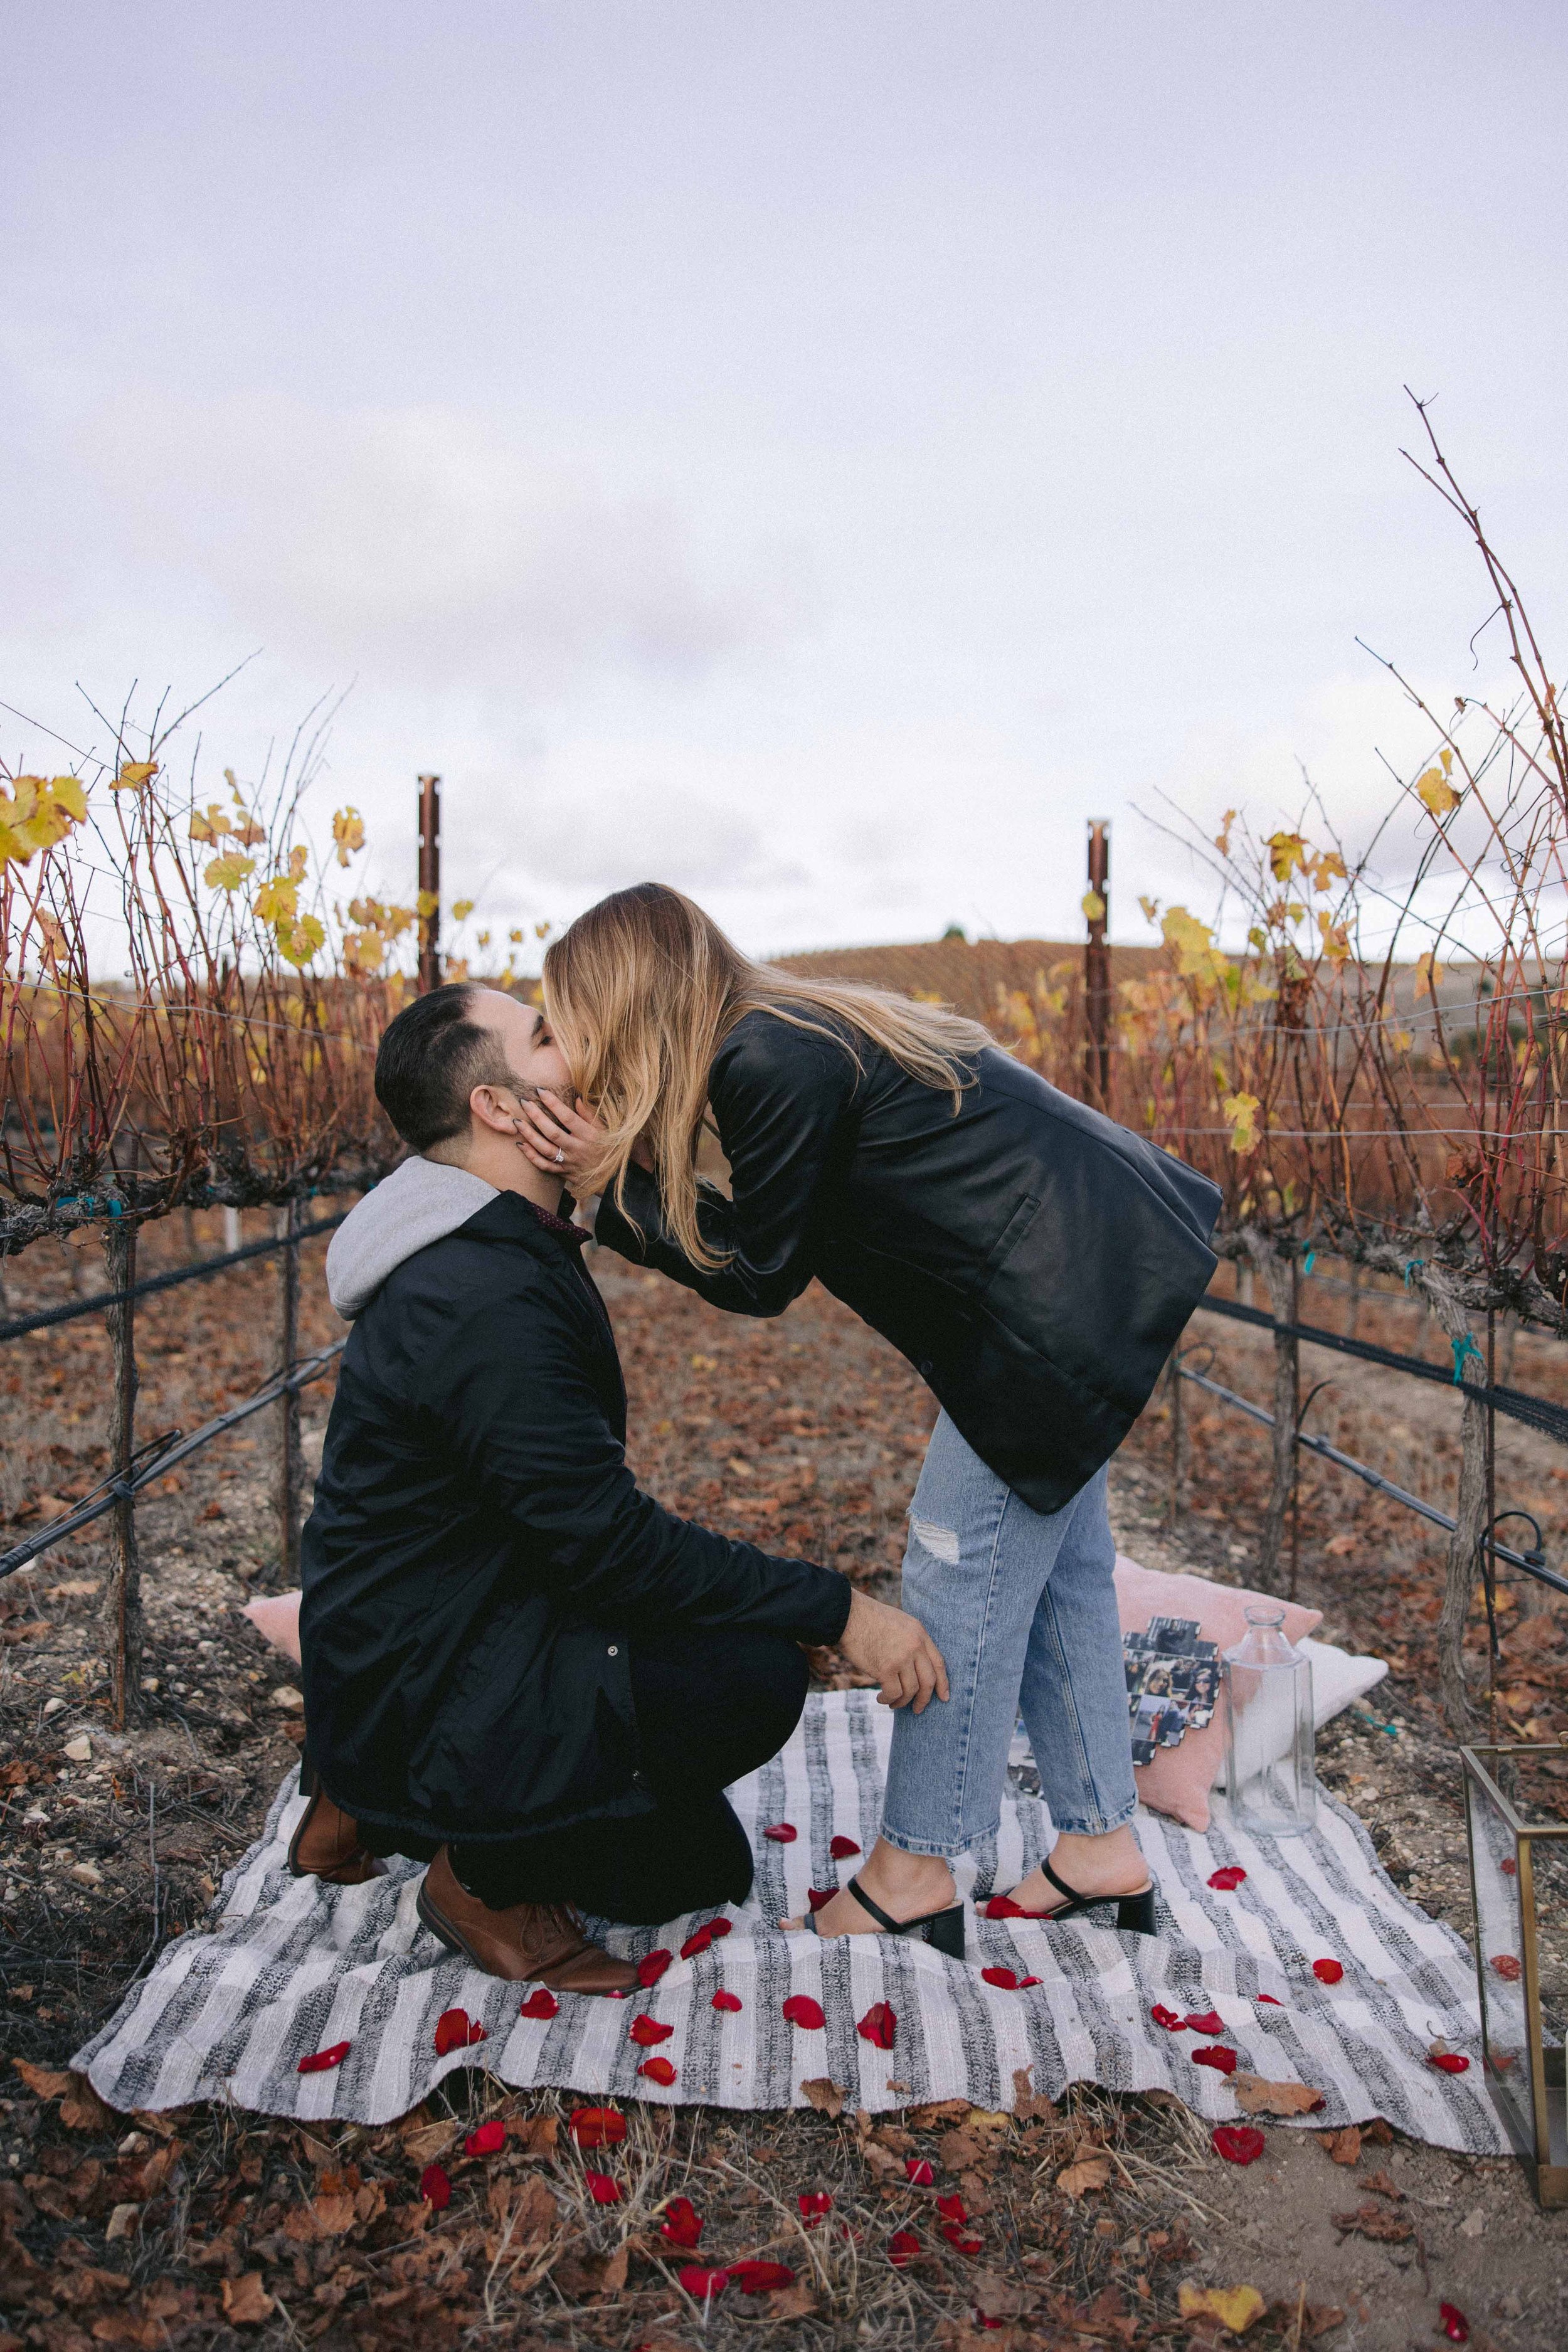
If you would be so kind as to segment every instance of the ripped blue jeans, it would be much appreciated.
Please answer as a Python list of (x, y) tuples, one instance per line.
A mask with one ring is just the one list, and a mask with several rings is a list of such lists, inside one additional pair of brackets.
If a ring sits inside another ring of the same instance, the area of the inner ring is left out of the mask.
[(978, 1457), (943, 1412), (936, 1423), (913, 1498), (902, 1582), (902, 1606), (922, 1622), (944, 1655), (951, 1698), (895, 1715), (882, 1834), (902, 1851), (952, 1858), (997, 1826), (1011, 1738), (1020, 1713), (1031, 1741), (1045, 1801), (1058, 1832), (1096, 1835), (1129, 1823), (1136, 1810), (1126, 1685), (1113, 1573), (1116, 1554), (1107, 1512), (1108, 1472), (1102, 1468), (1061, 1510), (1046, 1516), (1031, 1509)]

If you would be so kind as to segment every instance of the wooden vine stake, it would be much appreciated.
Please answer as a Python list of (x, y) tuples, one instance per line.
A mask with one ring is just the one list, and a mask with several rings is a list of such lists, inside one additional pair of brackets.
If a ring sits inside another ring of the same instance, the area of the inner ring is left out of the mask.
[(1426, 1269), (1419, 1278), (1424, 1302), (1431, 1308), (1454, 1350), (1459, 1380), (1465, 1392), (1461, 1434), (1461, 1454), (1455, 1528), (1449, 1538), (1443, 1600), (1437, 1623), (1439, 1688), (1446, 1722), (1457, 1739), (1474, 1739), (1482, 1722), (1472, 1702), (1464, 1669), (1464, 1644), (1489, 1525), (1489, 1449), (1487, 1364), (1476, 1347), (1466, 1311), (1449, 1286)]
[[(1260, 1549), (1258, 1577), (1262, 1590), (1271, 1590), (1278, 1575), (1287, 1524), (1292, 1507), (1298, 1467), (1296, 1439), (1299, 1406), (1299, 1344), (1287, 1328), (1277, 1328), (1274, 1338), (1275, 1367), (1273, 1404), (1272, 1478)], [(1296, 1280), (1294, 1265), (1268, 1236), (1251, 1233), (1247, 1239), (1256, 1263), (1260, 1266), (1268, 1288), (1271, 1312), (1277, 1327), (1288, 1327), (1295, 1321)]]
[[(283, 1580), (287, 1587), (299, 1584), (301, 1468), (300, 1391), (289, 1388), (280, 1398), (276, 1499), (279, 1530), (279, 1553)], [(292, 1200), (279, 1213), (279, 1231), (289, 1243), (279, 1253), (279, 1370), (283, 1373), (291, 1370), (297, 1359), (300, 1282), (298, 1231), (300, 1221), (300, 1202)]]
[[(109, 1652), (111, 1696), (116, 1727), (121, 1729), (138, 1706), (143, 1644), (134, 1499), (127, 1492), (119, 1497), (111, 1517), (111, 1560), (104, 1598), (104, 1622)], [(128, 1478), (135, 1448), (135, 1408), (138, 1382), (134, 1339), (135, 1300), (129, 1297), (105, 1310), (112, 1368), (110, 1440), (112, 1470), (120, 1479)], [(103, 1248), (108, 1287), (118, 1293), (134, 1286), (137, 1253), (135, 1223), (130, 1217), (113, 1219), (104, 1229)]]

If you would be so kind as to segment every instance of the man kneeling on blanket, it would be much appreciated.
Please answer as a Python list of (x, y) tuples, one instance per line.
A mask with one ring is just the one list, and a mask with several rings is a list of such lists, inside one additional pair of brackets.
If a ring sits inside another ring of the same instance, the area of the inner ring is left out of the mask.
[(637, 1489), (625, 1461), (626, 1398), (612, 1329), (560, 1192), (516, 1147), (521, 1100), (542, 1087), (573, 1099), (570, 1074), (539, 1013), (498, 992), (460, 984), (421, 996), (388, 1025), (375, 1067), (377, 1097), (414, 1154), (355, 1208), (331, 1244), (327, 1276), (334, 1307), (353, 1320), (303, 1549), (300, 1623), (308, 1742), (300, 1785), (311, 1800), (289, 1851), (294, 1873), (358, 1884), (392, 1851), (428, 1862), (417, 1909), (436, 1936), (489, 1974), (587, 1993), (632, 1990), (636, 1970), (590, 1941), (579, 1916), (654, 1923), (747, 1896), (753, 1857), (723, 1789), (775, 1754), (799, 1722), (808, 1678), (801, 1644), (838, 1644), (893, 1707), (948, 1696), (943, 1661), (916, 1619), (863, 1596), (822, 1565), (773, 1556), (675, 1517)]

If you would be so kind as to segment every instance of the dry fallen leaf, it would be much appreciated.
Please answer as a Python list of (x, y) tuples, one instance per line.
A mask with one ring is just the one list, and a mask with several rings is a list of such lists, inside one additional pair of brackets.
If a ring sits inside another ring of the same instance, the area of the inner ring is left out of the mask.
[(46, 2069), (24, 2059), (13, 2059), (13, 2064), (28, 2088), (40, 2097), (47, 2099), (59, 2097), (71, 2090), (74, 2079), (68, 2072)]
[(1077, 2199), (1088, 2192), (1104, 2188), (1109, 2181), (1110, 2170), (1110, 2159), (1102, 2156), (1089, 2156), (1068, 2166), (1057, 2177), (1057, 2186), (1071, 2198)]
[(981, 2270), (973, 2278), (970, 2301), (988, 2319), (1008, 2319), (1017, 2316), (1023, 2308), (1024, 2298), (1020, 2291), (999, 2274), (988, 2270)]
[(1358, 2126), (1351, 2126), (1338, 2129), (1320, 2131), (1315, 2136), (1336, 2164), (1352, 2168), (1358, 2163), (1362, 2150), (1363, 2134)]
[(779, 2323), (812, 2315), (816, 2308), (816, 2298), (809, 2284), (805, 2278), (797, 2278), (790, 2286), (772, 2293), (766, 2298), (765, 2308), (771, 2321)]
[(231, 2326), (258, 2325), (269, 2317), (275, 2308), (273, 2300), (265, 2290), (260, 2272), (247, 2272), (235, 2279), (225, 2279), (222, 2284), (222, 2301), (225, 2316)]
[(1026, 2121), (1054, 2117), (1056, 2112), (1052, 2102), (1031, 2088), (1032, 2067), (1025, 2066), (1014, 2070), (1013, 2081), (1015, 2096), (1014, 2114), (1016, 2120)]
[(513, 2116), (507, 2120), (508, 2137), (523, 2155), (542, 2157), (552, 2153), (558, 2144), (559, 2120), (554, 2115), (529, 2116)]
[(1232, 2077), (1231, 2084), (1243, 2113), (1249, 2115), (1263, 2114), (1282, 2116), (1314, 2112), (1325, 2104), (1322, 2093), (1304, 2084), (1271, 2082), (1258, 2075), (1238, 2071)]
[(402, 2145), (410, 2162), (420, 2167), (436, 2160), (450, 2147), (458, 2136), (459, 2126), (456, 2122), (442, 2121), (424, 2124), (403, 2136)]
[(117, 2122), (116, 2115), (100, 2098), (85, 2076), (72, 2074), (69, 2078), (71, 2088), (61, 2099), (59, 2112), (61, 2121), (69, 2130), (103, 2132)]
[(970, 2114), (970, 2103), (965, 2099), (955, 2098), (920, 2105), (910, 2111), (908, 2119), (911, 2126), (918, 2131), (932, 2130), (942, 2125), (956, 2124)]
[(843, 2114), (846, 2094), (842, 2087), (829, 2078), (823, 2077), (803, 2080), (800, 2087), (805, 2097), (813, 2108), (836, 2119)]
[(1179, 2307), (1183, 2319), (1209, 2318), (1216, 2320), (1222, 2328), (1241, 2336), (1265, 2313), (1267, 2306), (1261, 2293), (1247, 2284), (1227, 2289), (1198, 2287), (1193, 2281), (1183, 2281), (1179, 2292)]
[(1402, 2242), (1414, 2236), (1414, 2226), (1370, 2200), (1352, 2212), (1333, 2215), (1334, 2225), (1345, 2234), (1356, 2234), (1373, 2241), (1389, 2242)]

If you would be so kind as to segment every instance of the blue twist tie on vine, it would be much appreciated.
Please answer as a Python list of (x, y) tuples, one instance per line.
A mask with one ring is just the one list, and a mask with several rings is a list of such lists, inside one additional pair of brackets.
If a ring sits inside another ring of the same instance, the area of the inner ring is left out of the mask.
[(1315, 1250), (1308, 1250), (1303, 1264), (1303, 1273), (1307, 1277), (1310, 1276), (1315, 1260)]
[(1473, 1336), (1467, 1333), (1451, 1340), (1454, 1360), (1453, 1382), (1457, 1385), (1462, 1384), (1463, 1367), (1467, 1361), (1472, 1359), (1479, 1362), (1484, 1360)]
[(1404, 1271), (1404, 1282), (1406, 1291), (1410, 1290), (1413, 1274), (1425, 1268), (1425, 1260), (1418, 1258), (1414, 1258), (1406, 1263)]

